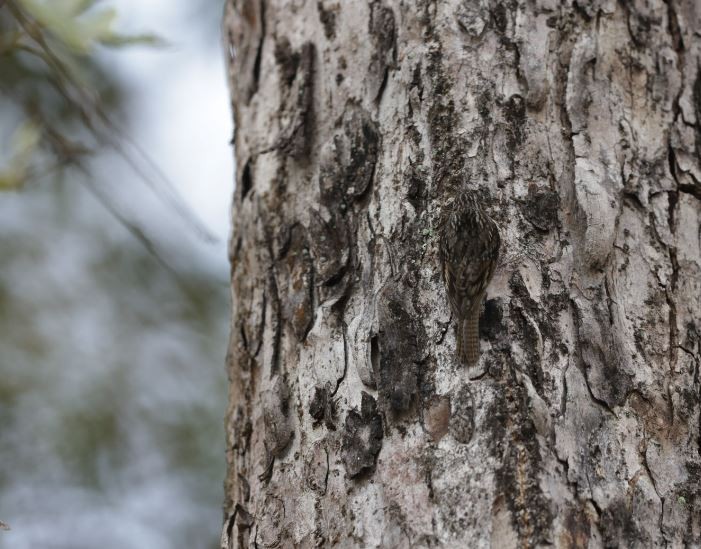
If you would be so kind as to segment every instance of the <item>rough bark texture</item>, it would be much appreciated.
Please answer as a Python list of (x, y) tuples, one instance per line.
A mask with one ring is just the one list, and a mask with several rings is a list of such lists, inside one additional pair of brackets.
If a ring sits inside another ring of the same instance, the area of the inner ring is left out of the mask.
[[(701, 300), (701, 8), (696, 0), (572, 1), (233, 0), (225, 17), (235, 118), (237, 175), (231, 246), (233, 316), (228, 369), (231, 383), (227, 428), (229, 448), (223, 547), (325, 546), (360, 547), (675, 547), (701, 545), (700, 368)], [(502, 233), (503, 253), (480, 316), (481, 356), (477, 368), (465, 369), (455, 359), (455, 328), (439, 273), (435, 223), (450, 194), (462, 187), (477, 192)]]

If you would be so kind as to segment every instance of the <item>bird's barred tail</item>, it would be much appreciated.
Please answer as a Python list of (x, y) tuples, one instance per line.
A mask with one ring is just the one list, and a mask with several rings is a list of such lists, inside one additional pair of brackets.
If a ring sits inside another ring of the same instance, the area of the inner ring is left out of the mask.
[(457, 355), (460, 362), (469, 367), (476, 365), (479, 358), (479, 304), (469, 312), (467, 317), (459, 323), (458, 329), (457, 346)]

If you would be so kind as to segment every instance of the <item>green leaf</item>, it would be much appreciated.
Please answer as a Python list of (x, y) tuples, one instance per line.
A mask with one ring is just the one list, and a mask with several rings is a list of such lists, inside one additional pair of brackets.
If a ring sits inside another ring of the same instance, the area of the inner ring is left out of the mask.
[(41, 135), (39, 127), (36, 123), (29, 121), (24, 123), (16, 130), (12, 140), (12, 146), (15, 152), (18, 157), (25, 157), (33, 152), (39, 142)]
[(96, 4), (98, 0), (69, 0), (71, 7), (67, 9), (76, 15), (79, 15), (89, 10)]
[(154, 34), (148, 33), (133, 35), (112, 34), (114, 35), (100, 39), (102, 44), (114, 47), (118, 47), (134, 45), (146, 45), (154, 47), (164, 47), (168, 45), (168, 43), (160, 37)]
[(11, 140), (11, 155), (6, 168), (0, 170), (0, 190), (4, 190), (15, 189), (22, 186), (26, 182), (29, 170), (30, 162), (39, 145), (41, 137), (40, 127), (32, 121), (26, 121), (15, 130)]
[(115, 29), (117, 14), (116, 10), (110, 7), (96, 8), (97, 1), (93, 0), (19, 0), (24, 10), (43, 26), (48, 32), (76, 54), (87, 55), (99, 44), (110, 46), (118, 46), (138, 44), (159, 45), (163, 42), (153, 34), (128, 35), (120, 34)]

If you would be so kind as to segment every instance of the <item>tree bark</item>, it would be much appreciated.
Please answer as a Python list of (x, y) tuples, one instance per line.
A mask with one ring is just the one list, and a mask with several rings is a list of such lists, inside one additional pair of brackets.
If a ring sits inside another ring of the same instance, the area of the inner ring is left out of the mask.
[[(536, 547), (679, 547), (701, 545), (700, 367), (701, 301), (701, 7), (696, 0), (575, 1), (233, 0), (225, 17), (235, 121), (236, 183), (231, 244), (233, 311), (228, 363), (230, 394), (224, 547)], [(464, 368), (455, 357), (455, 332), (437, 254), (437, 223), (442, 207), (458, 191), (475, 192), (500, 229), (503, 250), (480, 315), (481, 356), (475, 368)]]

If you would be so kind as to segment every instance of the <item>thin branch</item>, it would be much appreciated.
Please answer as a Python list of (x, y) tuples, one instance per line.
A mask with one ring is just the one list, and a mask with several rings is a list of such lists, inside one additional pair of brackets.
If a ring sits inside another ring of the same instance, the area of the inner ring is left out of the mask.
[[(118, 126), (91, 96), (75, 80), (63, 61), (53, 52), (42, 33), (37, 30), (39, 25), (24, 13), (14, 2), (10, 0), (8, 6), (18, 23), (29, 37), (39, 46), (41, 53), (25, 45), (24, 49), (40, 57), (59, 77), (50, 79), (58, 92), (78, 113), (85, 126), (101, 144), (111, 147), (123, 158), (141, 180), (162, 200), (196, 231), (198, 237), (210, 243), (216, 242), (217, 238), (202, 224), (183, 202), (177, 190), (169, 179), (141, 147), (127, 136), (126, 132)], [(129, 143), (140, 157), (142, 162), (154, 172), (166, 189), (160, 188), (133, 156), (127, 152), (117, 137)], [(93, 122), (97, 119), (104, 125), (105, 129), (98, 128)], [(65, 82), (71, 84), (73, 91), (66, 86)], [(74, 98), (72, 91), (78, 94), (78, 99)], [(0, 0), (3, 4), (7, 0)]]
[(96, 199), (144, 248), (157, 262), (163, 268), (172, 276), (175, 282), (180, 289), (193, 303), (197, 303), (199, 300), (198, 296), (185, 281), (175, 267), (170, 264), (159, 252), (153, 239), (145, 233), (142, 229), (132, 222), (117, 209), (106, 194), (96, 185), (91, 181), (91, 175), (87, 169), (80, 165), (75, 165), (83, 174), (86, 178), (78, 178), (82, 184)]

